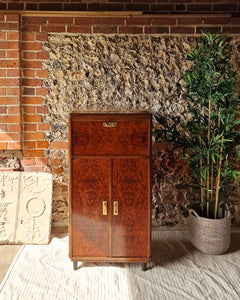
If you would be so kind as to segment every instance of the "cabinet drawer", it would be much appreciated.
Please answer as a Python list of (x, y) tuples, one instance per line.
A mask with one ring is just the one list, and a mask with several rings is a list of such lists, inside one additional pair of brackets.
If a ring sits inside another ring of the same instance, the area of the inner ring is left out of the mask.
[(71, 124), (72, 148), (72, 155), (89, 155), (87, 156), (96, 155), (149, 155), (149, 137), (150, 123), (147, 119), (143, 120), (109, 120), (105, 120), (90, 121), (86, 120), (73, 120)]

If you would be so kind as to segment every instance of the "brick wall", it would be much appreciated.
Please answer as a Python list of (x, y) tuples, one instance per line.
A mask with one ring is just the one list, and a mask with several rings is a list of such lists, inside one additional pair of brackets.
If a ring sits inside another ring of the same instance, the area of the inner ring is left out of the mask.
[[(202, 30), (215, 32), (219, 31), (240, 35), (240, 17), (233, 17), (229, 14), (219, 15), (159, 15), (115, 17), (100, 16), (80, 17), (66, 16), (62, 17), (50, 16), (20, 16), (16, 14), (0, 14), (0, 114), (1, 118), (0, 123), (1, 128), (0, 135), (0, 149), (22, 149), (23, 158), (22, 163), (25, 170), (41, 171), (48, 170), (50, 165), (46, 154), (49, 149), (66, 149), (68, 145), (55, 142), (50, 143), (44, 138), (51, 125), (42, 123), (42, 116), (48, 113), (48, 108), (43, 105), (43, 96), (48, 94), (47, 88), (42, 87), (42, 80), (49, 75), (43, 67), (43, 62), (48, 59), (48, 54), (42, 51), (42, 43), (47, 41), (49, 33), (120, 34), (157, 34), (192, 35), (199, 34)], [(61, 171), (60, 164), (52, 167), (57, 173)], [(22, 114), (20, 114), (20, 93), (21, 95), (21, 106)]]
[(20, 102), (20, 82), (19, 78), (20, 72), (19, 27), (19, 16), (10, 14), (6, 15), (0, 13), (0, 29), (1, 27), (0, 36), (0, 149), (21, 149), (21, 125)]
[(49, 0), (2, 0), (0, 3), (0, 10), (23, 10), (64, 11), (136, 11), (141, 11), (144, 13), (192, 13), (224, 13), (228, 12), (235, 13), (239, 12), (239, 0), (147, 0), (101, 0), (97, 1), (91, 0)]
[[(39, 171), (52, 172), (56, 177), (64, 172), (60, 156), (54, 159), (49, 157), (49, 151), (56, 150), (67, 151), (67, 142), (60, 142), (47, 138), (51, 124), (41, 122), (44, 114), (48, 114), (48, 107), (44, 106), (42, 99), (48, 95), (48, 91), (41, 82), (48, 77), (48, 73), (43, 64), (48, 58), (48, 53), (43, 51), (43, 43), (48, 42), (48, 33), (85, 34), (138, 34), (190, 36), (198, 34), (203, 30), (214, 32), (218, 31), (240, 36), (240, 17), (230, 14), (212, 15), (208, 14), (176, 15), (154, 15), (128, 16), (98, 15), (94, 14), (88, 17), (74, 16), (70, 13), (63, 16), (53, 16), (49, 14), (38, 16), (26, 16), (8, 13), (0, 13), (0, 151), (1, 159), (13, 151), (17, 151), (22, 171)], [(55, 200), (62, 196), (63, 201), (67, 201), (67, 185), (55, 187), (52, 194)], [(26, 7), (26, 3), (9, 1), (3, 4), (22, 4)], [(54, 209), (58, 210), (57, 203)]]

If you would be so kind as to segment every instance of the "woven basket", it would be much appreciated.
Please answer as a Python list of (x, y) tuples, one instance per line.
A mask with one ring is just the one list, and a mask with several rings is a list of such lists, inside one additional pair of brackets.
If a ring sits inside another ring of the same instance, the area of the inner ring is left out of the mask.
[(190, 238), (192, 243), (195, 248), (204, 253), (208, 254), (212, 254), (216, 255), (225, 253), (228, 249), (230, 245), (231, 222), (230, 213), (228, 212), (226, 217), (219, 219), (210, 219), (199, 216), (194, 210), (190, 209), (189, 212), (189, 218)]

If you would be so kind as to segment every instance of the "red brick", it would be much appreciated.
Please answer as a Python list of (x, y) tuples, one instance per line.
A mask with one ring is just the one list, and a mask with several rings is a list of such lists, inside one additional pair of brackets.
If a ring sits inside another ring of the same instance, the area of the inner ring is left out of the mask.
[(5, 50), (3, 51), (0, 50), (0, 58), (5, 58)]
[(6, 77), (6, 70), (4, 69), (0, 69), (0, 77)]
[[(8, 131), (7, 128), (7, 124), (0, 124), (0, 131), (3, 132), (7, 132)], [(0, 159), (1, 159), (1, 158), (0, 157)]]
[(125, 23), (125, 19), (123, 18), (117, 17), (119, 18), (115, 17), (116, 18), (112, 17), (103, 17), (101, 18), (100, 19), (100, 23), (103, 25), (124, 25)]
[(45, 88), (36, 88), (36, 95), (48, 95), (48, 90)]
[(41, 122), (42, 120), (42, 116), (40, 115), (24, 115), (24, 122), (27, 123), (34, 123)]
[(18, 69), (11, 69), (7, 70), (7, 76), (10, 77), (19, 77), (20, 75), (20, 70)]
[(37, 70), (36, 73), (37, 77), (44, 78), (48, 78), (48, 70)]
[(179, 18), (178, 19), (178, 24), (181, 25), (197, 25), (202, 24), (202, 18), (200, 17), (193, 17), (187, 16), (189, 17)]
[(19, 150), (23, 147), (21, 147), (21, 142), (9, 142), (8, 145), (8, 149), (13, 150)]
[(195, 12), (210, 12), (211, 10), (211, 4), (189, 4), (188, 7), (188, 11)]
[(169, 28), (167, 27), (159, 27), (156, 26), (152, 27), (147, 27), (143, 28), (145, 29), (145, 34), (160, 34), (169, 33)]
[(4, 87), (5, 88), (1, 87), (0, 88), (0, 96), (3, 96), (4, 95), (5, 97), (6, 93), (6, 88)]
[(203, 20), (203, 24), (207, 24), (216, 25), (228, 24), (229, 22), (229, 17), (219, 17), (213, 16), (215, 17), (204, 17)]
[(60, 26), (46, 25), (42, 25), (42, 32), (57, 32), (55, 33), (65, 32), (65, 26), (62, 26), (58, 25)]
[(157, 12), (161, 12), (163, 11), (167, 12), (175, 10), (174, 9), (174, 5), (172, 4), (152, 4), (151, 7), (151, 11)]
[(1, 30), (11, 30), (18, 31), (19, 29), (19, 24), (17, 23), (2, 23), (4, 22), (0, 23), (0, 26)]
[(48, 158), (36, 158), (36, 165), (41, 166), (47, 166), (48, 162)]
[(17, 14), (7, 14), (6, 17), (6, 21), (9, 22), (14, 22), (18, 23), (19, 21), (19, 15)]
[(68, 149), (68, 142), (52, 142), (50, 145), (51, 149)]
[(25, 131), (24, 136), (24, 140), (26, 141), (30, 141), (43, 140), (44, 138), (44, 133), (40, 132), (28, 132), (26, 133)]
[(23, 150), (23, 157), (44, 157), (44, 150)]
[(37, 148), (40, 149), (48, 149), (49, 144), (48, 141), (37, 141)]
[(60, 159), (53, 159), (50, 161), (50, 165), (54, 166), (58, 166), (62, 164), (62, 160)]
[(0, 39), (6, 40), (4, 39), (6, 39), (6, 35), (5, 32), (0, 32)]
[(6, 142), (0, 142), (0, 150), (6, 150), (8, 145)]
[(23, 145), (23, 149), (28, 150), (32, 149), (36, 149), (36, 142), (34, 141), (30, 141), (28, 142), (24, 141)]
[(26, 68), (33, 69), (42, 69), (42, 62), (34, 60), (32, 61), (28, 60), (30, 61), (23, 61), (22, 64), (22, 68), (28, 69)]
[(240, 17), (232, 17), (230, 20), (230, 24), (235, 25), (240, 25)]
[(217, 33), (221, 31), (221, 27), (219, 26), (217, 27), (213, 26), (211, 27), (196, 27), (196, 34), (202, 34), (202, 32), (209, 33), (209, 32), (212, 33)]
[(19, 49), (19, 42), (17, 41), (0, 41), (0, 49), (8, 49), (6, 50), (11, 49)]
[(38, 124), (38, 131), (49, 131), (50, 129), (50, 125), (49, 124), (41, 123), (43, 124)]
[(158, 25), (176, 25), (176, 18), (168, 17), (170, 18), (164, 17), (160, 17), (162, 18), (153, 18), (152, 20), (152, 24), (153, 26)]
[(15, 60), (14, 61), (12, 60), (0, 60), (0, 68), (18, 68), (19, 66), (19, 61)]
[(42, 81), (39, 79), (34, 79), (24, 78), (21, 80), (22, 86), (33, 87), (42, 86)]
[(20, 114), (20, 107), (18, 106), (9, 106), (8, 109), (8, 114), (11, 114), (9, 115), (14, 114)]
[(1, 133), (0, 131), (0, 140), (3, 141), (17, 141), (15, 140), (19, 141), (20, 139), (20, 134), (18, 133)]
[(38, 49), (38, 51), (42, 49), (42, 44), (38, 42), (33, 43), (31, 42), (23, 42), (22, 41), (21, 48), (24, 52), (24, 50), (30, 51), (29, 50), (33, 51), (37, 51)]
[(6, 107), (4, 106), (0, 106), (0, 114), (6, 114)]
[(91, 27), (83, 26), (78, 26), (72, 25), (74, 26), (68, 26), (67, 28), (67, 32), (72, 33), (82, 33), (91, 34)]
[(23, 108), (25, 114), (34, 114), (35, 112), (36, 107), (35, 106), (31, 106), (27, 105), (29, 106), (24, 105)]
[(12, 96), (19, 96), (20, 94), (20, 88), (19, 87), (15, 88), (8, 87), (7, 90), (7, 95)]
[(93, 33), (99, 33), (108, 34), (112, 34), (117, 33), (117, 27), (113, 26), (114, 27), (108, 26), (110, 27), (102, 26), (103, 27), (99, 26), (95, 26), (97, 27), (93, 27)]
[(0, 13), (0, 21), (4, 21), (5, 14), (4, 13)]
[(89, 25), (87, 26), (95, 25), (99, 25), (99, 18), (97, 17), (75, 17), (75, 25)]
[(240, 26), (238, 27), (223, 27), (222, 32), (225, 33), (232, 34), (230, 33), (235, 34), (239, 34), (240, 32)]
[(143, 27), (119, 27), (119, 33), (122, 34), (143, 34)]
[(63, 171), (63, 167), (60, 167), (54, 170), (55, 175), (56, 174), (61, 174)]
[(23, 70), (23, 76), (27, 78), (34, 78), (35, 76), (35, 71), (33, 70)]
[(195, 29), (192, 27), (170, 27), (170, 33), (173, 34), (194, 34)]
[(14, 124), (8, 124), (8, 131), (11, 132), (21, 132), (21, 125), (19, 124), (20, 125)]
[(87, 9), (87, 4), (83, 3), (64, 3), (64, 8), (63, 6), (64, 11), (86, 11)]
[(28, 123), (24, 124), (24, 130), (25, 132), (29, 132), (36, 131), (37, 126), (35, 125), (37, 124), (33, 124)]
[(17, 78), (0, 78), (0, 86), (19, 86), (19, 79)]
[[(101, 3), (101, 9), (104, 11), (124, 11), (124, 4), (114, 3)], [(92, 10), (95, 10), (93, 7)], [(126, 8), (127, 10), (129, 9), (127, 8)]]
[(10, 105), (11, 104), (18, 104), (20, 102), (19, 97), (0, 97), (0, 104), (6, 104)]
[(56, 3), (39, 3), (39, 10), (50, 11), (61, 11), (62, 9), (62, 3), (58, 3), (54, 2)]
[(37, 104), (35, 105), (39, 104), (42, 104), (42, 97), (22, 97), (22, 100), (23, 104)]
[(46, 106), (38, 106), (36, 109), (36, 113), (43, 114), (47, 114), (48, 112), (48, 107)]
[(48, 53), (46, 52), (40, 52), (36, 53), (36, 59), (48, 59)]
[(151, 19), (149, 18), (138, 17), (135, 17), (131, 18), (127, 18), (126, 20), (126, 24), (127, 26), (136, 25), (149, 25), (147, 26), (151, 25)]
[(20, 37), (19, 33), (17, 32), (7, 32), (7, 39), (10, 40), (15, 40), (19, 41)]
[(21, 164), (24, 166), (34, 166), (35, 164), (35, 159), (31, 158), (26, 158), (21, 160)]
[(45, 33), (36, 33), (36, 41), (47, 41), (48, 39), (48, 35)]
[[(28, 24), (22, 27), (22, 32), (40, 32), (40, 25)], [(32, 18), (33, 20), (36, 18)]]
[(34, 16), (36, 17), (22, 17), (22, 20), (23, 24), (29, 24), (33, 25), (38, 24), (40, 25), (48, 23), (47, 22), (47, 17), (38, 17)]
[(23, 90), (23, 95), (35, 95), (35, 88), (30, 88), (24, 87)]
[(48, 19), (48, 23), (51, 24), (73, 24), (73, 17), (49, 17)]
[(35, 59), (35, 57), (36, 53), (34, 52), (25, 51), (21, 52), (23, 53), (23, 59), (31, 59), (29, 60), (34, 59)]
[(20, 123), (21, 119), (20, 121), (20, 116), (18, 115), (14, 116), (2, 116), (0, 120), (0, 123)]
[(22, 36), (22, 40), (25, 41), (34, 41), (35, 39), (34, 35), (35, 36), (33, 33), (23, 33)]

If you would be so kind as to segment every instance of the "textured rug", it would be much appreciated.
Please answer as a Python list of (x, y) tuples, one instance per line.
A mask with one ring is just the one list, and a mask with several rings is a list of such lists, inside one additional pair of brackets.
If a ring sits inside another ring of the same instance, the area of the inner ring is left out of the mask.
[(72, 263), (68, 257), (68, 237), (53, 238), (49, 245), (34, 245), (22, 246), (4, 279), (0, 288), (0, 300), (31, 300), (41, 300), (70, 300), (74, 299), (87, 300), (142, 300), (203, 299), (239, 299), (240, 291), (240, 233), (232, 233), (232, 245), (227, 254), (219, 256), (213, 256), (202, 254), (193, 248), (188, 240), (188, 234), (184, 231), (152, 231), (152, 261), (146, 272), (141, 271), (141, 264), (133, 264), (79, 263), (78, 270), (73, 271)]

